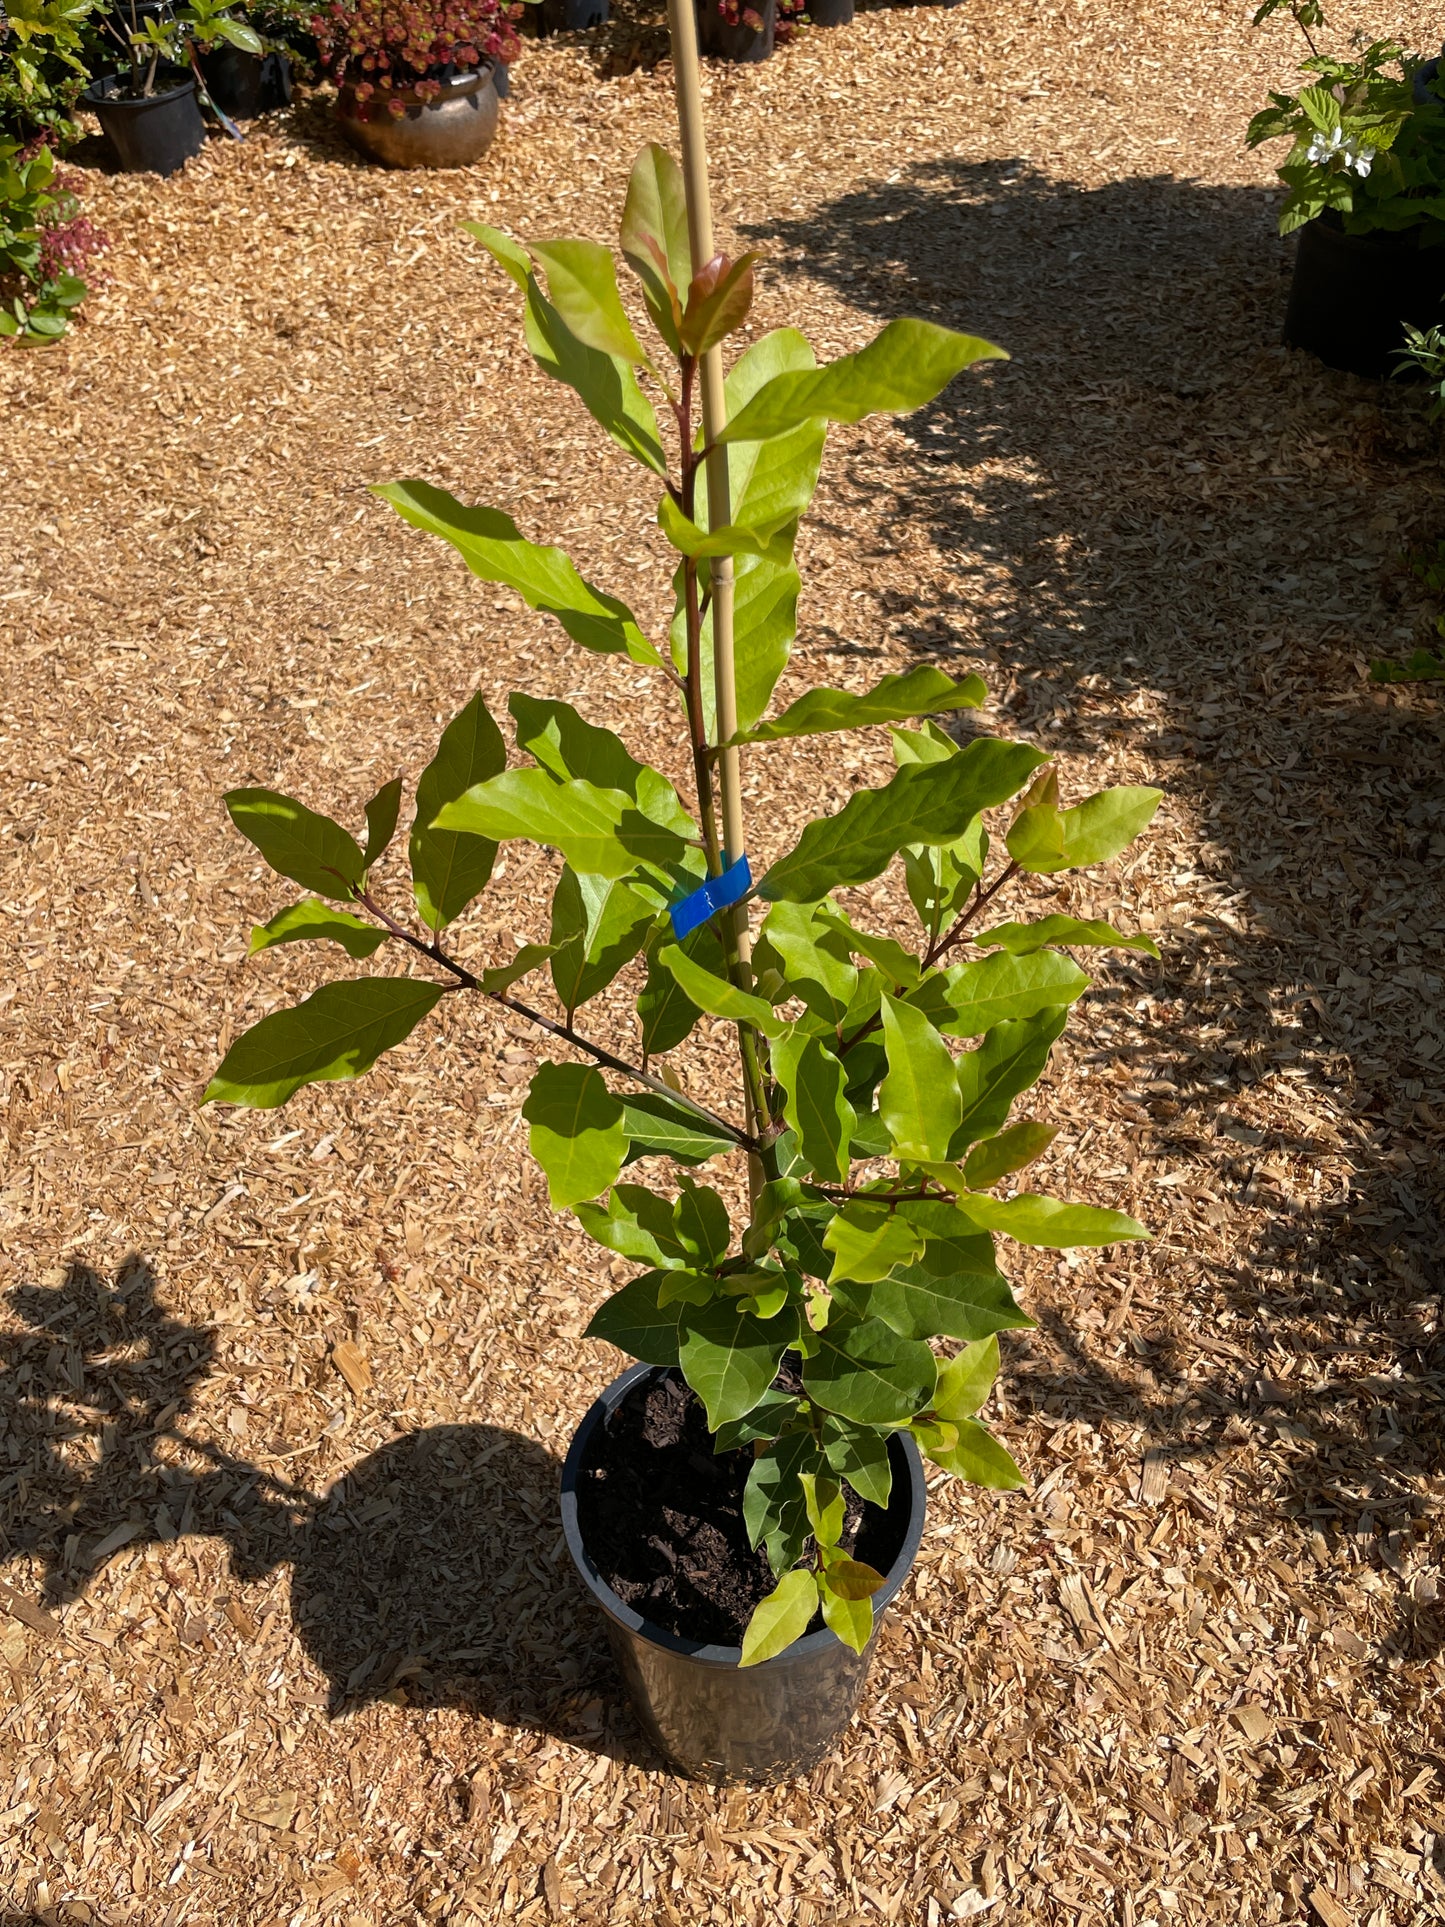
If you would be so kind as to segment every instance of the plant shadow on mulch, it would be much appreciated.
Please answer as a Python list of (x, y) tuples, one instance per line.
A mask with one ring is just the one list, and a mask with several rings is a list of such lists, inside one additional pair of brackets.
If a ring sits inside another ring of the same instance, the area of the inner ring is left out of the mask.
[[(1308, 891), (1321, 862), (1321, 825), (1348, 822), (1367, 861), (1398, 890), (1439, 886), (1423, 855), (1431, 824), (1445, 828), (1438, 744), (1418, 714), (1321, 716), (1311, 704), (1272, 728), (1269, 748), (1200, 715), (1201, 688), (1264, 711), (1272, 670), (1350, 623), (1309, 607), (1311, 558), (1350, 552), (1362, 518), (1360, 493), (1337, 494), (1338, 471), (1269, 478), (1289, 463), (1287, 419), (1312, 401), (1358, 477), (1436, 466), (1411, 396), (1331, 373), (1279, 346), (1290, 256), (1275, 232), (1276, 193), (1155, 176), (1084, 188), (1018, 159), (928, 161), (794, 218), (745, 230), (783, 276), (824, 283), (885, 320), (908, 312), (994, 340), (1014, 355), (953, 385), (878, 456), (864, 443), (849, 459), (845, 503), (894, 496), (900, 523), (922, 524), (958, 587), (884, 599), (894, 635), (924, 660), (993, 658), (990, 680), (1016, 725), (1070, 751), (1122, 748), (1162, 770), (1173, 796), (1235, 845), (1237, 866), (1278, 851), (1272, 882)], [(1409, 1482), (1445, 1468), (1438, 1407), (1445, 1388), (1445, 1335), (1412, 1315), (1445, 1265), (1445, 1237), (1431, 1203), (1391, 1156), (1428, 1130), (1390, 1075), (1325, 1018), (1326, 984), (1310, 933), (1265, 893), (1252, 895), (1246, 928), (1213, 923), (1163, 933), (1164, 963), (1096, 959), (1094, 1001), (1115, 1030), (1105, 1057), (1135, 1074), (1132, 1115), (1172, 1143), (1207, 1149), (1227, 1190), (1249, 1197), (1260, 1152), (1213, 1136), (1220, 1110), (1285, 1060), (1364, 1123), (1348, 1205), (1309, 1206), (1268, 1192), (1269, 1218), (1254, 1249), (1195, 1256), (1238, 1321), (1200, 1379), (1198, 1334), (1165, 1307), (1126, 1324), (1133, 1371), (1112, 1372), (1063, 1317), (1043, 1312), (1039, 1337), (1010, 1350), (1009, 1397), (1016, 1406), (1139, 1423), (1175, 1459), (1227, 1448), (1239, 1421), (1276, 1427), (1291, 1443), (1277, 1489), (1255, 1495), (1257, 1514), (1294, 1513), (1303, 1543), (1312, 1528), (1389, 1542), (1412, 1525)], [(1371, 1313), (1369, 1388), (1353, 1377), (1304, 1388), (1288, 1379), (1322, 1309), (1341, 1310), (1340, 1290)], [(1445, 1617), (1403, 1598), (1396, 1645), (1414, 1657), (1445, 1644)], [(1299, 1122), (1277, 1141), (1308, 1160), (1326, 1151)], [(877, 653), (815, 631), (813, 655)], [(1269, 991), (1304, 985), (1288, 1015), (1271, 1006)], [(1145, 989), (1172, 1008), (1135, 1011)], [(1154, 703), (1146, 718), (1128, 706), (1141, 691)]]
[[(60, 1285), (18, 1287), (8, 1300), (30, 1331), (0, 1338), (0, 1432), (10, 1463), (0, 1468), (0, 1563), (28, 1554), (44, 1571), (43, 1600), (50, 1606), (76, 1601), (115, 1550), (197, 1534), (225, 1539), (237, 1579), (258, 1580), (283, 1562), (292, 1565), (291, 1610), (297, 1638), (328, 1683), (327, 1711), (333, 1718), (385, 1697), (415, 1707), (450, 1706), (649, 1766), (656, 1764), (625, 1708), (600, 1627), (567, 1561), (557, 1514), (558, 1462), (532, 1440), (487, 1424), (435, 1426), (391, 1440), (320, 1494), (289, 1483), (200, 1438), (185, 1422), (195, 1394), (215, 1363), (215, 1334), (168, 1317), (147, 1262), (132, 1256), (109, 1284), (92, 1268), (73, 1262)], [(198, 1606), (180, 1620), (182, 1641), (204, 1646), (213, 1615)], [(175, 1440), (213, 1467), (197, 1474), (171, 1461)]]

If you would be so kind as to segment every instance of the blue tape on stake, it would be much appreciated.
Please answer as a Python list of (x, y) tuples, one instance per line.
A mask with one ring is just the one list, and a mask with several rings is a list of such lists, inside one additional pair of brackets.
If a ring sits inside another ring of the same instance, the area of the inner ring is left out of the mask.
[(748, 858), (745, 853), (721, 875), (706, 882), (680, 902), (670, 907), (670, 916), (675, 936), (680, 941), (719, 911), (739, 902), (752, 888), (752, 880)]

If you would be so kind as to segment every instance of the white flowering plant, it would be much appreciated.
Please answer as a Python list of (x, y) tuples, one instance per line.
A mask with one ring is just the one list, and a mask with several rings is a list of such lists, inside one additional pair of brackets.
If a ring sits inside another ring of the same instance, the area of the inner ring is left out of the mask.
[(1279, 218), (1280, 232), (1286, 234), (1331, 210), (1350, 234), (1420, 227), (1422, 243), (1445, 243), (1445, 105), (1433, 75), (1415, 78), (1422, 65), (1393, 41), (1372, 42), (1347, 61), (1316, 52), (1308, 30), (1313, 20), (1300, 22), (1313, 50), (1301, 68), (1312, 80), (1296, 94), (1271, 93), (1271, 105), (1252, 118), (1246, 135), (1249, 147), (1287, 137), (1293, 144), (1278, 172), (1290, 190)]

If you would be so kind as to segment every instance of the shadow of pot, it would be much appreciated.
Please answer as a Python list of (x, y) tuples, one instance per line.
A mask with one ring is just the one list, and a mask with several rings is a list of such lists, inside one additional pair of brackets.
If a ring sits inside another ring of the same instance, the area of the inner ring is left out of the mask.
[[(466, 166), (481, 158), (496, 136), (500, 114), (490, 66), (454, 77), (434, 99), (421, 100), (413, 89), (378, 89), (364, 102), (357, 102), (353, 86), (342, 87), (336, 103), (336, 119), (348, 143), (372, 160), (397, 169), (440, 169)], [(392, 102), (402, 106), (399, 114), (391, 112)]]

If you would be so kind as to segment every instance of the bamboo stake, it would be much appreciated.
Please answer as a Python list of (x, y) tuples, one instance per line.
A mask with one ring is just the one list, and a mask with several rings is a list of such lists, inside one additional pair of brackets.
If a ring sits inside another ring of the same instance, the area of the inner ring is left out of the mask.
[[(668, 0), (668, 13), (693, 272), (697, 273), (715, 254), (694, 0)], [(710, 576), (717, 742), (726, 745), (737, 730), (734, 642), (734, 568), (731, 556), (713, 557)], [(727, 526), (731, 518), (728, 451), (716, 441), (727, 419), (721, 344), (704, 354), (699, 370), (703, 435), (707, 449), (708, 521), (710, 530)], [(726, 869), (746, 852), (738, 748), (729, 746), (719, 751), (716, 764), (722, 819), (723, 864)], [(736, 961), (733, 975), (743, 989), (751, 986), (750, 939), (745, 905), (723, 913), (730, 925), (725, 942)], [(751, 1092), (756, 1081), (756, 1041), (746, 1027), (739, 1027), (745, 1064), (754, 1074), (745, 1077), (750, 1131), (760, 1127)], [(757, 1157), (749, 1157), (750, 1185), (755, 1197), (766, 1176)]]

